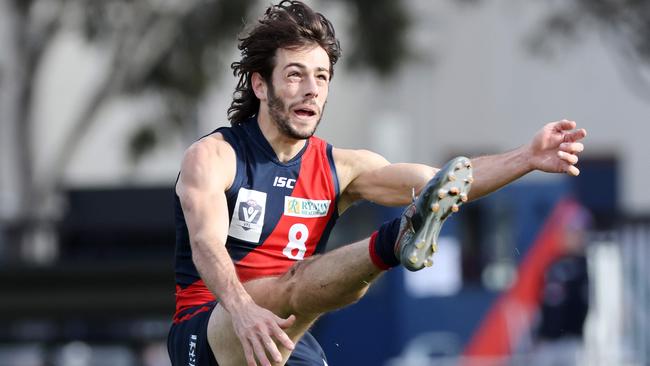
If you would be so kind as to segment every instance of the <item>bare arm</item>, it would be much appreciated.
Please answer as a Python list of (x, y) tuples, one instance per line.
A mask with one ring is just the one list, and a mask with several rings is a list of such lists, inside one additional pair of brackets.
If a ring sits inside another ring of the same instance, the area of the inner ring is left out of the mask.
[(205, 284), (219, 299), (223, 307), (230, 313), (233, 323), (233, 327), (241, 342), (249, 365), (256, 365), (253, 354), (264, 364), (268, 363), (264, 348), (277, 360), (281, 360), (281, 355), (271, 337), (275, 338), (288, 348), (292, 350), (293, 344), (281, 328), (290, 326), (293, 320), (283, 320), (267, 310), (256, 305), (237, 277), (233, 263), (225, 247), (228, 229), (228, 210), (225, 191), (233, 181), (235, 172), (235, 156), (229, 145), (215, 137), (211, 136), (203, 139), (191, 146), (187, 151), (182, 164), (181, 173), (176, 189), (181, 202), (189, 233), (193, 260)]
[(192, 255), (195, 264), (208, 288), (219, 297), (222, 304), (229, 311), (244, 302), (252, 301), (237, 278), (233, 264), (225, 248), (225, 244), (228, 228), (228, 213), (226, 200), (224, 192), (232, 180), (233, 173), (225, 169), (226, 174), (216, 174), (217, 165), (227, 166), (228, 154), (227, 150), (223, 148), (217, 148), (218, 144), (202, 141), (194, 144), (187, 151), (182, 164), (181, 173), (176, 189), (181, 203), (191, 239)]
[[(533, 138), (530, 143), (512, 151), (500, 154), (481, 157), (472, 159), (475, 179), (470, 192), (470, 199), (477, 199), (506, 185), (533, 170), (556, 173), (566, 173), (574, 176), (579, 174), (579, 170), (574, 166), (578, 161), (578, 154), (585, 148), (580, 142), (586, 135), (586, 131), (582, 129), (575, 130), (576, 124), (572, 121), (563, 120), (545, 125)], [(433, 176), (438, 169), (420, 164), (391, 164), (379, 155), (368, 151), (335, 149), (334, 156), (342, 192), (338, 211), (342, 212), (354, 202), (360, 199), (364, 199), (384, 205), (393, 206), (405, 205), (410, 202), (413, 189), (417, 195), (421, 189)]]
[(578, 154), (584, 150), (584, 145), (580, 142), (586, 135), (586, 129), (577, 129), (574, 121), (563, 120), (546, 124), (533, 138), (530, 143), (512, 151), (501, 154), (481, 157), (472, 159), (475, 181), (470, 192), (470, 199), (479, 198), (504, 186), (533, 170), (538, 170), (551, 173), (565, 173), (572, 176), (576, 176), (580, 173), (575, 165), (578, 161)]
[(421, 189), (436, 173), (437, 169), (423, 164), (401, 163), (390, 164), (387, 160), (380, 155), (366, 150), (333, 149), (333, 153), (342, 194), (339, 203), (339, 212), (342, 212), (355, 202), (362, 199), (388, 206), (399, 206), (411, 203), (413, 190), (418, 194)]

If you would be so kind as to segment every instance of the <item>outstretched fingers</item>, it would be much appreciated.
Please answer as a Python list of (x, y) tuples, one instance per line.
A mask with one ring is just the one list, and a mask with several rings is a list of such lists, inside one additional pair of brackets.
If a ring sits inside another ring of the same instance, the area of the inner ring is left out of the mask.
[[(270, 366), (271, 364), (267, 356), (265, 349), (265, 345), (262, 344), (255, 334), (251, 336), (241, 340), (242, 346), (244, 351), (244, 355), (246, 360), (247, 366), (258, 366), (258, 361), (260, 366)], [(281, 361), (281, 355), (279, 359), (271, 352), (270, 352), (272, 356), (277, 362)], [(267, 336), (269, 339), (271, 338)]]
[(262, 365), (270, 365), (267, 355), (270, 355), (274, 362), (282, 362), (282, 355), (276, 343), (271, 336), (273, 336), (281, 345), (290, 350), (294, 350), (295, 346), (293, 342), (283, 329), (286, 329), (292, 326), (295, 321), (295, 316), (291, 315), (287, 319), (283, 319), (271, 313), (272, 321), (268, 323), (267, 332), (259, 332), (259, 338), (253, 338), (252, 342), (256, 357)]
[(587, 136), (587, 132), (584, 128), (576, 129), (577, 125), (576, 121), (564, 119), (560, 121), (554, 122), (549, 124), (556, 133), (562, 134), (563, 142), (573, 142), (578, 141)]
[(575, 121), (564, 119), (554, 123), (553, 128), (554, 126), (554, 129), (560, 132), (562, 131), (566, 131), (575, 129), (577, 125)]
[(288, 328), (292, 326), (295, 321), (296, 317), (294, 315), (290, 315), (287, 319), (283, 319), (278, 317), (278, 321), (275, 325), (275, 331), (274, 335), (277, 340), (286, 348), (290, 350), (294, 349), (295, 345), (288, 336), (283, 330)]
[(572, 165), (576, 164), (579, 160), (577, 155), (568, 153), (563, 151), (558, 151), (557, 154), (560, 159)]
[[(255, 337), (250, 339), (254, 352), (255, 356), (259, 362), (261, 366), (270, 366), (271, 364), (266, 354), (264, 347), (260, 341), (260, 340)], [(256, 366), (254, 359), (252, 363), (248, 356), (246, 358), (249, 366)]]
[(267, 355), (270, 355), (274, 362), (282, 362), (282, 355), (276, 343), (272, 338), (272, 336), (283, 346), (289, 350), (293, 350), (295, 346), (293, 342), (288, 336), (283, 329), (286, 329), (293, 325), (296, 316), (291, 315), (288, 319), (283, 319), (271, 313), (272, 321), (268, 323), (268, 326), (265, 332), (259, 332), (259, 338), (255, 337), (252, 340), (253, 349), (258, 360), (262, 365), (270, 365)]
[(270, 336), (266, 334), (263, 334), (261, 338), (262, 338), (262, 342), (264, 347), (268, 352), (271, 356), (275, 362), (281, 362), (282, 360), (282, 356), (277, 346)]
[(247, 366), (270, 366), (271, 362), (280, 363), (283, 358), (279, 346), (283, 346), (287, 349), (292, 350), (296, 347), (284, 330), (292, 326), (295, 321), (295, 316), (291, 315), (286, 319), (282, 319), (268, 310), (254, 304), (242, 312), (233, 313), (233, 327), (242, 345)]
[(578, 154), (584, 150), (584, 145), (579, 141), (586, 137), (587, 132), (584, 128), (576, 129), (577, 126), (575, 121), (567, 120), (557, 121), (555, 126), (556, 130), (562, 134), (562, 142), (559, 146), (557, 154), (560, 160), (561, 170), (572, 176), (576, 176), (580, 173), (579, 169), (574, 165), (578, 163)]
[(254, 355), (254, 352), (252, 347), (248, 340), (243, 340), (241, 341), (247, 365), (250, 366), (257, 366)]
[(579, 160), (577, 155), (568, 153), (564, 151), (558, 151), (557, 156), (559, 157), (561, 166), (560, 170), (570, 175), (574, 176), (578, 176), (580, 172), (578, 168), (574, 166)]
[(586, 137), (587, 133), (587, 131), (586, 130), (581, 128), (576, 130), (567, 132), (565, 133), (563, 138), (563, 142), (573, 142), (578, 141)]
[(575, 154), (580, 153), (584, 150), (584, 146), (582, 143), (578, 142), (563, 142), (565, 143), (561, 143), (559, 147), (560, 151), (563, 151), (571, 154)]
[(577, 176), (580, 174), (580, 170), (576, 167), (573, 165), (567, 164), (566, 167), (565, 172), (570, 175), (573, 176)]
[(274, 362), (282, 362), (282, 356), (276, 344), (270, 336), (271, 332), (258, 332), (260, 333), (251, 334), (247, 339), (242, 342), (245, 358), (248, 366), (257, 366), (258, 364), (262, 366), (271, 366), (269, 355)]
[(562, 173), (566, 173), (573, 176), (577, 176), (580, 172), (575, 166), (578, 162), (578, 155), (584, 150), (584, 146), (581, 140), (586, 137), (587, 131), (582, 128), (578, 129), (575, 121), (564, 119), (563, 120), (549, 123), (535, 136), (531, 144), (532, 159), (534, 168), (545, 172)]

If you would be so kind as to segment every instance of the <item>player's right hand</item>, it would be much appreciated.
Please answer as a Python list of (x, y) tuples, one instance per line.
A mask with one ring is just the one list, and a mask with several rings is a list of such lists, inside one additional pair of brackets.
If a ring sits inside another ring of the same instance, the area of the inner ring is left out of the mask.
[(295, 320), (295, 316), (291, 315), (286, 319), (282, 319), (270, 311), (257, 305), (252, 301), (231, 311), (231, 315), (234, 331), (241, 343), (248, 366), (257, 366), (256, 357), (261, 366), (271, 366), (267, 353), (271, 356), (274, 362), (282, 362), (282, 356), (274, 340), (274, 339), (289, 350), (293, 350), (295, 346), (284, 330), (292, 326)]
[(553, 173), (565, 173), (576, 177), (580, 171), (575, 165), (578, 161), (578, 154), (584, 150), (584, 146), (581, 141), (586, 137), (587, 132), (584, 128), (576, 129), (577, 125), (575, 121), (568, 120), (564, 120), (548, 123), (534, 136), (532, 141), (528, 146), (529, 155), (527, 159), (532, 165), (532, 169)]

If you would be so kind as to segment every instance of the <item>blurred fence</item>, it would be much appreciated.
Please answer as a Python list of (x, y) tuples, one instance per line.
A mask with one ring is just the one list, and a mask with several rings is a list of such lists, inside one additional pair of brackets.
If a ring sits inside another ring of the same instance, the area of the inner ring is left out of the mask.
[(585, 330), (585, 353), (587, 364), (594, 365), (648, 365), (650, 361), (650, 317), (648, 313), (650, 309), (650, 268), (646, 263), (650, 254), (650, 218), (634, 218), (625, 220), (614, 231), (597, 234), (589, 252), (590, 272), (593, 282), (590, 305), (590, 313)]
[(623, 219), (614, 230), (593, 233), (587, 253), (590, 281), (590, 306), (582, 340), (570, 339), (550, 347), (541, 347), (531, 342), (532, 334), (526, 334), (523, 339), (519, 339), (516, 353), (508, 357), (468, 358), (440, 351), (440, 344), (433, 339), (440, 339), (441, 334), (429, 334), (427, 341), (420, 338), (405, 347), (401, 354), (384, 364), (388, 366), (419, 366), (440, 365), (481, 366), (522, 365), (532, 366), (573, 365), (608, 366), (612, 365), (641, 366), (650, 365), (650, 267), (647, 263), (650, 253), (650, 217)]
[(650, 218), (643, 220), (629, 222), (623, 225), (618, 234), (618, 240), (622, 254), (623, 286), (623, 302), (625, 309), (623, 316), (623, 332), (624, 356), (628, 356), (632, 364), (646, 365), (650, 364), (650, 267), (647, 262), (650, 256)]

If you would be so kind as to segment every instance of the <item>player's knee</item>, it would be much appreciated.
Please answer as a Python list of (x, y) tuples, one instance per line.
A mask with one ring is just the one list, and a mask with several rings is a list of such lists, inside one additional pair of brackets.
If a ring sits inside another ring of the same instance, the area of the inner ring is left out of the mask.
[[(343, 307), (357, 302), (364, 296), (368, 288), (368, 283), (362, 284), (359, 287), (351, 286), (350, 291), (342, 293), (336, 289), (336, 296), (327, 296), (330, 287), (335, 287), (334, 283), (318, 283), (322, 279), (316, 278), (309, 278), (305, 274), (306, 270), (313, 258), (313, 257), (303, 261), (297, 262), (280, 278), (283, 283), (283, 290), (288, 301), (289, 311), (294, 314), (311, 316), (321, 314), (325, 312)], [(318, 294), (309, 293), (313, 291), (318, 291)]]
[(286, 299), (287, 299), (290, 312), (296, 314), (306, 314), (311, 312), (311, 309), (304, 305), (306, 304), (305, 297), (309, 296), (306, 292), (305, 286), (301, 286), (307, 281), (312, 281), (313, 279), (305, 278), (304, 273), (312, 258), (311, 258), (297, 262), (283, 275), (279, 278), (283, 284), (282, 288)]

